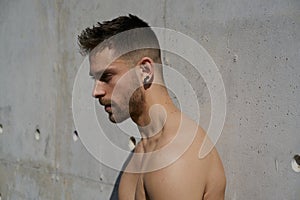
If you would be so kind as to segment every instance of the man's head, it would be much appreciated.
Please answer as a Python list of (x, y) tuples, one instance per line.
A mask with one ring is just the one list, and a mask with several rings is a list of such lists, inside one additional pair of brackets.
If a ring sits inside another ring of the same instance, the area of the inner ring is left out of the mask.
[[(156, 36), (147, 23), (135, 16), (130, 15), (119, 17), (110, 21), (105, 21), (90, 28), (85, 29), (78, 38), (80, 48), (83, 55), (89, 54), (90, 66), (90, 74), (95, 80), (95, 87), (93, 92), (93, 96), (99, 99), (100, 104), (105, 106), (105, 110), (109, 113), (110, 120), (113, 122), (120, 122), (130, 117), (138, 117), (142, 112), (144, 101), (144, 95), (143, 91), (146, 87), (141, 87), (141, 82), (147, 83), (151, 83), (155, 77), (162, 80), (161, 58), (159, 44)], [(158, 66), (154, 74), (154, 65), (159, 64)]]
[(121, 16), (110, 21), (105, 21), (102, 23), (98, 22), (97, 25), (90, 28), (86, 28), (78, 37), (79, 45), (81, 49), (81, 53), (84, 55), (88, 54), (91, 56), (107, 47), (113, 50), (115, 55), (121, 58), (129, 60), (133, 62), (136, 61), (136, 62), (144, 56), (152, 57), (153, 61), (157, 63), (161, 63), (160, 50), (159, 43), (155, 34), (151, 29), (148, 24), (139, 18), (133, 15), (129, 14), (129, 16)]

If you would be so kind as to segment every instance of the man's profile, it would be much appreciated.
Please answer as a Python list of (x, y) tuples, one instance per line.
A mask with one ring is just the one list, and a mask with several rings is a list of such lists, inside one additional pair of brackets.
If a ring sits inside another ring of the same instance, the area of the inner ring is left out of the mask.
[[(106, 21), (90, 28), (85, 29), (78, 38), (80, 47), (83, 53), (89, 55), (90, 67), (90, 74), (95, 80), (93, 95), (105, 109), (111, 122), (118, 123), (130, 118), (137, 125), (142, 138), (135, 148), (133, 152), (143, 156), (132, 157), (125, 169), (120, 181), (118, 194), (120, 200), (194, 200), (202, 199), (215, 200), (224, 199), (226, 181), (222, 163), (215, 148), (203, 159), (199, 159), (198, 154), (200, 148), (206, 135), (202, 128), (178, 109), (173, 102), (164, 83), (163, 68), (159, 43), (156, 36), (147, 23), (135, 16), (131, 15), (119, 17), (110, 21)], [(178, 159), (176, 151), (183, 149), (188, 138), (193, 138), (191, 142)], [(176, 158), (171, 164), (161, 168), (154, 168), (160, 164)], [(170, 144), (172, 151), (158, 152)], [(179, 135), (184, 136), (179, 140), (174, 140)], [(135, 49), (127, 53), (126, 49)], [(113, 37), (119, 34), (123, 37)], [(144, 170), (152, 168), (156, 170)]]

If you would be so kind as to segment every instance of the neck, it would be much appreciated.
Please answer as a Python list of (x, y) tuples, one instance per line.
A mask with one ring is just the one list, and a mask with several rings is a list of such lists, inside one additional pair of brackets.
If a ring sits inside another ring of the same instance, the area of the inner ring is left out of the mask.
[(167, 118), (167, 112), (164, 106), (163, 106), (159, 104), (153, 104), (148, 111), (149, 112), (147, 117), (144, 117), (140, 119), (139, 123), (137, 123), (138, 127), (140, 133), (143, 138), (149, 138), (154, 136), (162, 132), (163, 132), (164, 126), (166, 122)]
[(162, 86), (155, 86), (159, 88), (152, 88), (152, 90), (145, 93), (145, 102), (143, 108), (144, 108), (142, 114), (137, 117), (137, 118), (132, 120), (137, 124), (140, 133), (142, 137), (147, 139), (159, 137), (163, 132), (166, 125), (168, 121), (169, 116), (174, 115), (174, 113), (179, 111), (172, 101), (166, 89)]

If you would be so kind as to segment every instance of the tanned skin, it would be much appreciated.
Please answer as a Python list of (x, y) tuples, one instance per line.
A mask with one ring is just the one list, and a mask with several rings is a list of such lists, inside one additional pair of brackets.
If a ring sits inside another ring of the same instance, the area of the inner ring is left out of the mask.
[[(154, 156), (149, 158), (134, 159), (130, 160), (121, 178), (119, 188), (119, 200), (197, 200), (201, 199), (208, 200), (223, 200), (226, 186), (226, 179), (222, 163), (215, 147), (203, 158), (199, 160), (199, 150), (204, 141), (206, 134), (203, 129), (181, 112), (173, 103), (168, 93), (163, 81), (162, 76), (156, 68), (152, 59), (148, 57), (142, 57), (135, 66), (129, 66), (127, 61), (120, 59), (110, 62), (113, 54), (113, 49), (107, 48), (90, 57), (91, 66), (90, 71), (91, 76), (95, 77), (105, 69), (110, 69), (105, 78), (95, 78), (95, 86), (93, 92), (93, 96), (99, 100), (100, 104), (104, 106), (110, 120), (116, 123), (130, 117), (140, 127), (144, 127), (151, 123), (152, 127), (145, 129), (139, 128), (142, 139), (135, 147), (134, 153), (150, 153), (155, 151), (159, 151), (170, 144), (174, 150), (174, 156), (172, 152), (158, 157)], [(182, 153), (171, 163), (162, 168), (146, 172), (141, 170), (147, 167), (159, 163), (163, 163), (170, 158), (176, 157), (176, 149), (181, 149), (183, 140), (173, 140), (180, 134), (188, 138), (192, 137), (192, 141)], [(137, 82), (141, 85), (130, 100), (130, 105), (135, 106), (135, 110), (128, 105), (124, 105), (125, 94), (129, 92), (131, 85)], [(124, 76), (129, 76), (130, 78), (124, 79), (122, 85), (124, 93), (114, 96), (112, 94), (118, 82)], [(149, 114), (149, 110), (154, 105), (162, 106), (156, 112), (152, 112), (152, 118)], [(124, 115), (125, 109), (133, 111), (128, 116)], [(114, 102), (119, 108), (114, 110), (114, 106), (108, 102)], [(136, 172), (132, 172), (132, 168), (136, 168)], [(156, 126), (161, 127), (157, 132)]]

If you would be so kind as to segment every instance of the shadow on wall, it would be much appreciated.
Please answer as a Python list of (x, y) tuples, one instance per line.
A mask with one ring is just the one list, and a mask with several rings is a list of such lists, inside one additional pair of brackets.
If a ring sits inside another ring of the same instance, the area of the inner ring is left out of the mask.
[(110, 197), (110, 200), (116, 200), (120, 199), (118, 197), (118, 190), (121, 177), (123, 173), (123, 171), (121, 171), (118, 176), (114, 185), (114, 187), (112, 193)]
[(116, 200), (120, 199), (118, 197), (118, 190), (122, 174), (130, 160), (134, 152), (134, 150), (132, 150), (131, 153), (126, 160), (122, 167), (122, 169), (119, 174), (114, 185), (114, 187), (112, 191), (111, 195), (109, 199), (112, 200)]

